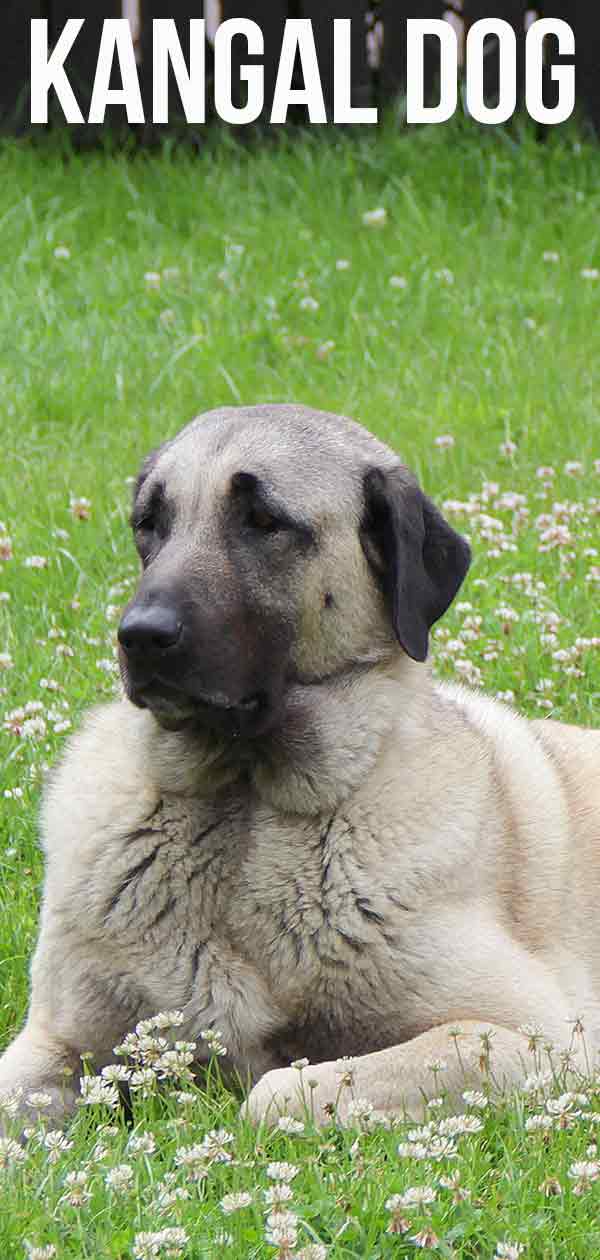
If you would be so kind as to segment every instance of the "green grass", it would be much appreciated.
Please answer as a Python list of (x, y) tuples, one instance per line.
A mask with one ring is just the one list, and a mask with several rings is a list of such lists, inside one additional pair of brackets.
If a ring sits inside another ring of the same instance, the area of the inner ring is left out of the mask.
[[(247, 151), (222, 140), (197, 158), (185, 153), (65, 156), (56, 150), (7, 144), (0, 151), (0, 406), (2, 418), (0, 517), (14, 553), (0, 568), (0, 678), (3, 715), (39, 701), (46, 727), (28, 737), (0, 730), (0, 1026), (3, 1043), (15, 1033), (27, 1006), (27, 962), (35, 940), (42, 869), (35, 824), (41, 780), (66, 737), (54, 727), (113, 690), (112, 658), (116, 615), (137, 570), (127, 527), (131, 478), (145, 452), (201, 410), (224, 403), (296, 400), (353, 415), (398, 449), (431, 494), (472, 537), (476, 558), (463, 594), (434, 637), (436, 670), (506, 694), (527, 714), (598, 724), (598, 616), (600, 456), (597, 374), (600, 357), (600, 279), (581, 271), (600, 268), (600, 191), (597, 150), (567, 135), (537, 148), (525, 136), (518, 146), (504, 133), (440, 127), (404, 136), (391, 134), (339, 140), (319, 136)], [(190, 1106), (168, 1098), (135, 1101), (135, 1122), (155, 1135), (157, 1153), (129, 1155), (124, 1125), (102, 1138), (108, 1154), (94, 1160), (98, 1118), (83, 1110), (69, 1135), (74, 1145), (53, 1164), (33, 1139), (25, 1162), (0, 1175), (0, 1256), (25, 1257), (24, 1242), (55, 1244), (57, 1257), (129, 1258), (135, 1233), (180, 1224), (188, 1233), (187, 1257), (278, 1255), (265, 1241), (261, 1192), (269, 1159), (289, 1159), (301, 1168), (293, 1184), (302, 1244), (327, 1243), (329, 1257), (368, 1260), (411, 1254), (427, 1213), (411, 1210), (408, 1234), (387, 1234), (386, 1199), (414, 1184), (432, 1184), (456, 1167), (471, 1198), (453, 1204), (451, 1190), (438, 1188), (430, 1216), (442, 1256), (492, 1257), (498, 1239), (521, 1243), (535, 1260), (599, 1257), (598, 1185), (576, 1195), (567, 1171), (594, 1139), (594, 1091), (579, 1117), (545, 1135), (525, 1131), (524, 1117), (541, 1102), (522, 1097), (485, 1112), (483, 1131), (460, 1139), (457, 1158), (432, 1164), (396, 1154), (402, 1132), (331, 1131), (255, 1138), (239, 1120), (235, 1100), (217, 1085)], [(234, 1165), (214, 1164), (200, 1187), (176, 1178), (191, 1193), (159, 1215), (155, 1184), (175, 1169), (174, 1152), (223, 1124), (233, 1133)], [(79, 1209), (66, 1204), (64, 1177), (90, 1162), (91, 1201)], [(104, 1170), (123, 1161), (134, 1167), (132, 1188), (121, 1196), (106, 1187)], [(254, 1205), (226, 1218), (217, 1203), (231, 1188), (252, 1190)], [(379, 206), (388, 212), (383, 227), (364, 226), (362, 215)], [(90, 519), (73, 516), (71, 497), (91, 500)], [(538, 1188), (546, 1177), (557, 1177), (563, 1193), (548, 1198)], [(48, 558), (44, 569), (24, 566), (31, 554)], [(222, 1228), (234, 1235), (230, 1248), (214, 1240)], [(540, 552), (543, 529), (550, 528), (552, 547)], [(511, 456), (499, 452), (507, 438), (517, 445)], [(435, 445), (445, 433), (455, 438), (451, 448)], [(554, 478), (537, 476), (539, 466), (553, 466)]]

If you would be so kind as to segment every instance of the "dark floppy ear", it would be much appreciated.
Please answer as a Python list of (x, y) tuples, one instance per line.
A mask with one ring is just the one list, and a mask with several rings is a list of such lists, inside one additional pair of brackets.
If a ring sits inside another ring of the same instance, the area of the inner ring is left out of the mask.
[(390, 604), (393, 627), (399, 643), (412, 659), (423, 662), (428, 654), (428, 629), (446, 610), (455, 596), (468, 570), (471, 552), (467, 541), (453, 530), (436, 507), (421, 490), (407, 469), (400, 467), (391, 470), (371, 469), (364, 476), (364, 514), (360, 529), (361, 542), (367, 558), (379, 577)]

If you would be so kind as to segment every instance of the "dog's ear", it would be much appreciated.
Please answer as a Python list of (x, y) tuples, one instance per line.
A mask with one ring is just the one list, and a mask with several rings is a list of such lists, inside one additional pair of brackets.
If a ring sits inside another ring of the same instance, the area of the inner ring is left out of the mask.
[(367, 558), (380, 579), (390, 603), (392, 622), (397, 639), (406, 653), (415, 661), (424, 661), (428, 653), (428, 629), (446, 610), (454, 598), (467, 572), (470, 561), (470, 548), (466, 540), (453, 530), (436, 507), (423, 493), (408, 470), (400, 466), (392, 470), (369, 469), (364, 476), (364, 513), (360, 529), (361, 542)]

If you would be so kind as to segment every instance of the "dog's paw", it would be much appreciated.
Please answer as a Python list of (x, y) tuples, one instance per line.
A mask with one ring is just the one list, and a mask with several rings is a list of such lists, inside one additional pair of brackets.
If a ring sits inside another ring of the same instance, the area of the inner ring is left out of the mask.
[(243, 1108), (243, 1114), (256, 1125), (263, 1124), (276, 1127), (281, 1116), (290, 1116), (303, 1121), (321, 1125), (330, 1121), (334, 1113), (336, 1093), (335, 1077), (332, 1064), (320, 1064), (313, 1067), (309, 1066), (302, 1070), (290, 1068), (272, 1070), (263, 1075), (252, 1090)]
[(243, 1113), (256, 1125), (266, 1123), (275, 1126), (281, 1115), (291, 1115), (301, 1118), (304, 1108), (301, 1089), (300, 1073), (291, 1067), (267, 1071), (252, 1089), (243, 1109)]

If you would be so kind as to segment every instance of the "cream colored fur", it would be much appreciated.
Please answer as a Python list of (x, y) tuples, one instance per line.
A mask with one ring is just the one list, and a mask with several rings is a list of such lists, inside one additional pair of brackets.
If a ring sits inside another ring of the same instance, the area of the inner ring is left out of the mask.
[[(64, 1069), (78, 1072), (81, 1053), (92, 1052), (96, 1069), (113, 1060), (113, 1045), (141, 1018), (174, 1006), (186, 1012), (183, 1034), (196, 1038), (208, 1024), (220, 1029), (232, 1067), (255, 1082), (246, 1107), (256, 1120), (280, 1110), (301, 1110), (308, 1090), (318, 1120), (336, 1098), (343, 1116), (353, 1095), (369, 1099), (376, 1111), (422, 1113), (422, 1091), (433, 1084), (427, 1061), (440, 1056), (448, 1062), (442, 1083), (455, 1095), (485, 1078), (480, 1034), (492, 1031), (491, 1067), (496, 1083), (513, 1083), (532, 1066), (522, 1025), (535, 1023), (559, 1049), (572, 1043), (572, 1020), (583, 1016), (588, 1054), (595, 1055), (600, 1041), (600, 735), (546, 721), (528, 723), (494, 700), (433, 681), (428, 666), (409, 661), (391, 635), (385, 605), (358, 543), (359, 473), (367, 460), (394, 463), (392, 454), (351, 423), (295, 408), (224, 411), (227, 441), (204, 449), (210, 426), (192, 425), (158, 458), (160, 472), (190, 509), (180, 517), (178, 551), (202, 564), (206, 542), (194, 542), (193, 524), (204, 511), (203, 538), (232, 468), (255, 456), (320, 523), (321, 549), (296, 580), (297, 669), (308, 677), (289, 686), (279, 738), (258, 744), (242, 776), (235, 746), (216, 736), (164, 728), (124, 698), (91, 713), (70, 745), (46, 793), (42, 823), (47, 865), (39, 941), (33, 962), (31, 1006), (25, 1028), (0, 1060), (0, 1089), (53, 1090), (56, 1115), (68, 1113), (75, 1099)], [(326, 625), (317, 608), (323, 575), (339, 592), (339, 616)], [(345, 1053), (356, 1056), (353, 1090), (340, 1088), (334, 1062)], [(192, 453), (202, 448), (206, 497), (191, 482)], [(306, 1073), (282, 1065), (306, 1055), (312, 1062)], [(343, 662), (349, 668), (319, 682), (318, 678)], [(464, 1028), (458, 1057), (451, 1030)], [(316, 430), (335, 435), (318, 448)]]

